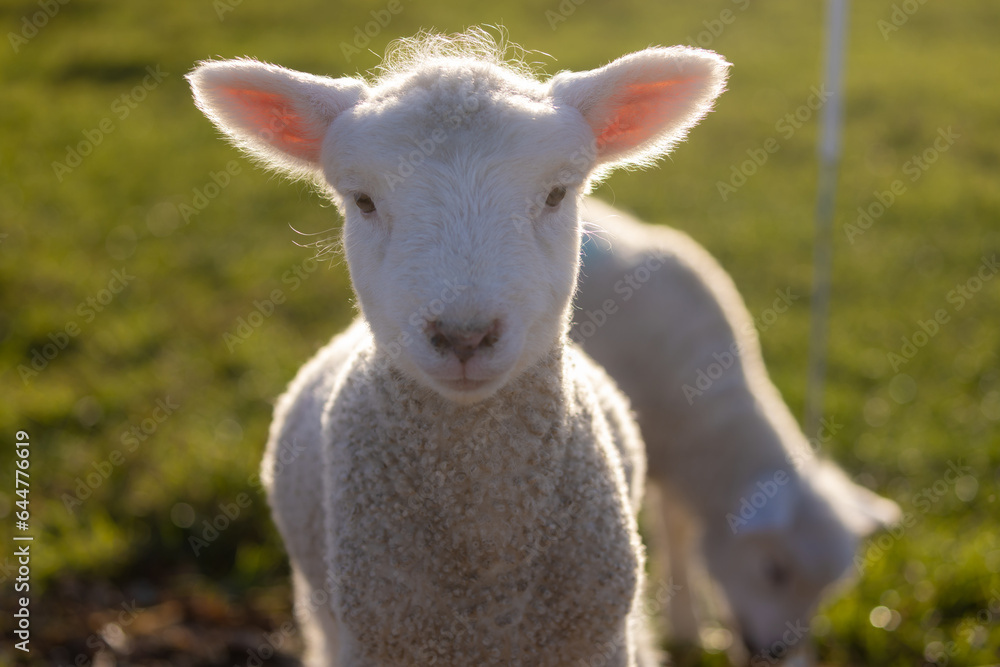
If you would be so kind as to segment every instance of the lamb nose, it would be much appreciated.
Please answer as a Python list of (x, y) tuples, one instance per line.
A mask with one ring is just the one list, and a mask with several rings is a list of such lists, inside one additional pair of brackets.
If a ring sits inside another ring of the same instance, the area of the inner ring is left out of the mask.
[(442, 354), (451, 352), (463, 363), (469, 360), (478, 350), (488, 348), (495, 344), (499, 337), (499, 321), (495, 320), (482, 326), (451, 325), (437, 321), (429, 323), (428, 330), (432, 346)]

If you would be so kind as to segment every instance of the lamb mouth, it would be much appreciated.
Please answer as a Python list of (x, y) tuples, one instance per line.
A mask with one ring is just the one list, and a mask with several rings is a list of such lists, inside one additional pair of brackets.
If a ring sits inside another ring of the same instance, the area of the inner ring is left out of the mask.
[(439, 380), (440, 384), (453, 391), (460, 392), (468, 392), (477, 391), (491, 384), (495, 380), (491, 379), (481, 379), (460, 378), (456, 379), (445, 379)]

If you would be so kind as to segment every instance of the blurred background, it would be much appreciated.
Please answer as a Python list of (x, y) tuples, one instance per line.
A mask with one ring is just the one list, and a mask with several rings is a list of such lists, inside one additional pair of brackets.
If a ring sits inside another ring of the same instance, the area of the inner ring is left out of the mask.
[[(770, 373), (797, 415), (804, 406), (816, 187), (817, 112), (821, 95), (824, 4), (771, 0), (644, 1), (516, 0), (495, 4), (429, 0), (335, 2), (239, 0), (169, 3), (80, 0), (2, 1), (0, 19), (6, 43), (0, 47), (0, 387), (0, 543), (4, 634), (0, 662), (45, 665), (286, 665), (302, 643), (291, 625), (288, 567), (256, 475), (274, 400), (304, 361), (353, 317), (353, 297), (340, 256), (317, 259), (313, 242), (337, 232), (336, 210), (306, 186), (261, 171), (225, 143), (194, 106), (183, 76), (200, 59), (244, 55), (335, 78), (369, 71), (390, 41), (427, 28), (452, 33), (474, 24), (502, 24), (545, 73), (593, 68), (648, 45), (688, 44), (717, 50), (734, 64), (730, 84), (714, 112), (656, 170), (616, 174), (596, 192), (648, 220), (680, 227), (706, 246), (733, 276), (756, 317)], [(821, 663), (831, 665), (983, 665), (1000, 662), (1000, 317), (1000, 87), (997, 80), (1000, 5), (989, 0), (852, 2), (846, 63), (845, 131), (833, 237), (833, 280), (825, 418), (838, 426), (820, 449), (860, 482), (898, 501), (910, 523), (861, 550), (862, 579), (811, 622)], [(13, 649), (17, 533), (30, 535), (31, 654)], [(15, 470), (18, 430), (30, 439), (30, 530), (18, 531)], [(767, 315), (777, 290), (801, 297), (778, 318)], [(706, 653), (701, 664), (726, 665), (725, 655)]]

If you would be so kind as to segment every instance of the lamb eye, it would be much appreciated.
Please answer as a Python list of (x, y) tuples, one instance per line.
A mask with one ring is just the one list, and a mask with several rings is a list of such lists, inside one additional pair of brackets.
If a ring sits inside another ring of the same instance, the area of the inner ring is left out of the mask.
[(358, 193), (354, 197), (357, 207), (364, 213), (371, 213), (375, 211), (376, 207), (371, 197), (366, 194)]
[(557, 207), (566, 195), (566, 188), (561, 186), (552, 189), (548, 195), (545, 204), (549, 207)]

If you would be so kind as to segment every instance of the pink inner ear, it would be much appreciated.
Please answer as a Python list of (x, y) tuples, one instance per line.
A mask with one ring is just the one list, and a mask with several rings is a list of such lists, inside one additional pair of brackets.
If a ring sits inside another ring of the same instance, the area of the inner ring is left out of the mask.
[(260, 138), (283, 151), (310, 162), (319, 162), (320, 147), (317, 138), (307, 130), (307, 122), (294, 108), (286, 97), (276, 93), (269, 93), (251, 89), (233, 88), (224, 88), (225, 93), (239, 106), (243, 123), (254, 130)]
[[(615, 153), (629, 150), (643, 144), (672, 123), (676, 118), (676, 109), (684, 104), (687, 92), (684, 86), (698, 79), (692, 78), (629, 84), (620, 98), (617, 105), (603, 121), (600, 127), (594, 127), (599, 150), (603, 153)], [(679, 90), (671, 91), (676, 86), (682, 86)]]

